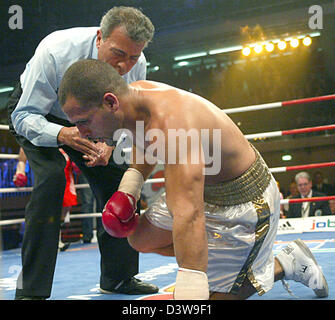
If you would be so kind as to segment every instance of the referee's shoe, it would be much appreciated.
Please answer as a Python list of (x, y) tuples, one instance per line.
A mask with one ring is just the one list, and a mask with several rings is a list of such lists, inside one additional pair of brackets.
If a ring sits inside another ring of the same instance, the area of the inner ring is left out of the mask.
[(151, 294), (157, 293), (160, 289), (158, 287), (152, 284), (146, 283), (134, 277), (133, 277), (125, 281), (122, 281), (112, 288), (99, 288), (99, 291), (104, 294), (115, 294), (115, 293), (132, 295)]

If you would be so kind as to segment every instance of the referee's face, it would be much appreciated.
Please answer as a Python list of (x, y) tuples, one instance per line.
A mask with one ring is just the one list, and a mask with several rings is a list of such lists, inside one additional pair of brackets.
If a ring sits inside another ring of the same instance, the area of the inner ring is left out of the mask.
[(97, 35), (97, 40), (96, 44), (98, 49), (98, 59), (111, 65), (117, 70), (120, 75), (128, 73), (137, 62), (146, 44), (144, 41), (139, 43), (135, 42), (128, 37), (123, 27), (116, 27), (111, 33), (107, 39), (103, 40), (102, 35), (99, 29)]

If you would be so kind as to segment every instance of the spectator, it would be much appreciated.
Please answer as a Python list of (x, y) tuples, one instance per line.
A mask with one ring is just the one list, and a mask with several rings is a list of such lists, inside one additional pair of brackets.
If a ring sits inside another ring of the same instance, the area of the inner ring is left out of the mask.
[[(309, 216), (322, 215), (330, 215), (330, 209), (328, 201), (316, 201), (314, 202), (292, 203), (289, 205), (289, 209), (287, 214), (287, 218), (293, 218), (302, 217), (304, 218)], [(307, 172), (299, 172), (295, 177), (299, 194), (300, 195), (293, 198), (304, 198), (321, 197), (325, 196), (325, 194), (312, 190), (312, 182), (310, 176)]]
[[(289, 193), (287, 197), (287, 199), (291, 199), (291, 198), (299, 196), (299, 193), (296, 182), (294, 181), (292, 181), (289, 186)], [(283, 207), (284, 207), (284, 211), (285, 215), (286, 215), (289, 209), (289, 204), (284, 204)]]
[(335, 200), (329, 200), (329, 204), (332, 216), (333, 215), (335, 214)]
[[(280, 217), (281, 219), (286, 218), (284, 210), (284, 207), (282, 203), (280, 206)], [(280, 197), (281, 201), (284, 197), (283, 198), (283, 194), (280, 190), (280, 185), (278, 181), (276, 181), (280, 194)]]
[(316, 191), (320, 192), (329, 196), (330, 195), (334, 195), (334, 189), (331, 185), (324, 182), (324, 178), (322, 173), (320, 171), (316, 171), (313, 177), (313, 184), (312, 189)]
[(296, 181), (292, 181), (289, 186), (289, 195), (286, 197), (290, 199), (291, 198), (295, 197), (299, 195), (299, 191), (298, 190)]

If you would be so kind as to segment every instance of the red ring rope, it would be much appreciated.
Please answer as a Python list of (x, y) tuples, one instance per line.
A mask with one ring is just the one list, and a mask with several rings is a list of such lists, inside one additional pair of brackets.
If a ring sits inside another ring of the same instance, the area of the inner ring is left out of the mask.
[(335, 94), (330, 94), (332, 95), (327, 95), (323, 96), (315, 97), (308, 98), (298, 99), (287, 101), (282, 102), (282, 106), (288, 106), (292, 105), (308, 103), (324, 101), (333, 100), (335, 99)]
[(303, 198), (285, 199), (285, 203), (287, 200), (287, 203), (296, 203), (307, 202), (311, 202), (316, 201), (314, 202), (323, 201), (335, 200), (335, 196), (326, 196), (324, 197), (319, 197)]

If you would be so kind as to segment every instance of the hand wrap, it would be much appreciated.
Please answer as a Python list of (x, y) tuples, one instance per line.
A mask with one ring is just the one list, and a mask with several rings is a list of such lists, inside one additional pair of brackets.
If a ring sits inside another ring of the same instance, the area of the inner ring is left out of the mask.
[(209, 292), (208, 279), (206, 273), (201, 271), (188, 269), (184, 268), (179, 268), (176, 279), (174, 294), (174, 300), (209, 300)]

